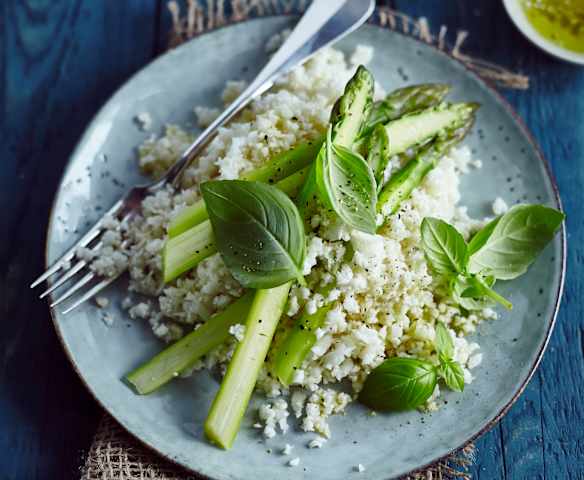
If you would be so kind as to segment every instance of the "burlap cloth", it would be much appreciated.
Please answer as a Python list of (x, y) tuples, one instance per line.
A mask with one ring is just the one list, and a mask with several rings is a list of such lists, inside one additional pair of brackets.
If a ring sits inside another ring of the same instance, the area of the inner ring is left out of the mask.
[[(82, 467), (81, 480), (198, 480), (197, 476), (160, 457), (131, 436), (106, 413), (101, 421), (92, 444)], [(199, 0), (188, 0), (181, 5), (175, 1), (169, 1), (168, 6), (172, 16), (173, 24), (169, 39), (169, 48), (173, 47), (195, 36), (218, 27), (259, 16), (302, 12), (311, 0)], [(488, 82), (504, 88), (527, 89), (529, 85), (528, 77), (510, 71), (495, 64), (466, 55), (460, 51), (469, 32), (456, 31), (453, 45), (447, 41), (448, 29), (443, 25), (434, 31), (424, 17), (415, 19), (389, 8), (379, 7), (370, 22), (417, 38), (449, 53)], [(474, 461), (475, 448), (473, 444), (469, 444), (451, 456), (418, 473), (410, 475), (409, 479), (471, 479), (467, 469)]]

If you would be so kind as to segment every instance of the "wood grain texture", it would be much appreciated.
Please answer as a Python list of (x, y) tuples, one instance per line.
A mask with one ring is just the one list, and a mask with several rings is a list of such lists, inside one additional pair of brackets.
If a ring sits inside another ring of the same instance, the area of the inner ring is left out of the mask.
[(0, 201), (3, 230), (0, 239), (0, 316), (3, 320), (0, 349), (0, 479), (64, 479), (76, 477), (83, 450), (89, 446), (100, 411), (69, 365), (55, 334), (44, 302), (33, 300), (27, 285), (43, 268), (43, 248), (49, 208), (63, 167), (75, 144), (90, 119), (121, 82), (152, 57), (157, 21), (157, 4), (140, 0), (116, 2), (32, 0), (24, 1), (0, 1), (0, 160)]
[[(48, 213), (61, 171), (75, 144), (90, 119), (121, 82), (165, 48), (169, 23), (165, 0), (94, 1), (90, 0), (5, 0), (0, 3), (0, 199), (3, 234), (0, 238), (0, 313), (3, 323), (0, 347), (0, 480), (75, 478), (83, 450), (87, 449), (101, 412), (73, 372), (54, 333), (44, 302), (32, 300), (27, 285), (43, 268), (43, 245)], [(465, 51), (530, 75), (531, 90), (503, 92), (530, 128), (551, 163), (559, 185), (568, 219), (568, 275), (563, 303), (553, 337), (539, 371), (506, 417), (477, 442), (479, 450), (473, 472), (475, 479), (584, 479), (584, 403), (584, 313), (582, 309), (584, 261), (584, 228), (582, 217), (584, 174), (584, 69), (554, 60), (530, 45), (513, 27), (498, 0), (395, 0), (379, 2), (428, 19), (435, 33), (442, 24), (449, 26), (448, 40), (453, 44), (457, 28), (470, 31)]]

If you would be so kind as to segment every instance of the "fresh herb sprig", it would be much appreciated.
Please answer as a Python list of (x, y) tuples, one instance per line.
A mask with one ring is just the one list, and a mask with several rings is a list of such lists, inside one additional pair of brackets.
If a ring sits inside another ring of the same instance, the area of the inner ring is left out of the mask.
[(429, 217), (424, 219), (421, 226), (422, 244), (427, 259), (432, 270), (448, 284), (453, 299), (462, 307), (468, 310), (473, 310), (483, 308), (494, 301), (511, 310), (513, 304), (492, 289), (497, 280), (511, 280), (525, 273), (537, 256), (552, 239), (565, 217), (563, 213), (554, 209), (540, 205), (517, 205), (500, 217), (495, 219), (474, 235), (468, 245), (460, 233), (451, 225), (439, 219)]
[(438, 358), (438, 366), (428, 361), (415, 358), (395, 357), (386, 360), (370, 373), (359, 396), (360, 401), (374, 410), (387, 411), (410, 410), (424, 405), (434, 392), (439, 379), (442, 379), (451, 390), (462, 392), (464, 388), (464, 376), (462, 367), (454, 358), (454, 343), (446, 327), (441, 321), (436, 324), (436, 336), (434, 345)]
[(439, 363), (438, 374), (450, 389), (458, 392), (462, 392), (464, 388), (464, 376), (462, 367), (458, 362), (454, 360), (454, 343), (444, 323), (438, 322), (436, 326), (436, 333), (435, 346), (438, 356)]

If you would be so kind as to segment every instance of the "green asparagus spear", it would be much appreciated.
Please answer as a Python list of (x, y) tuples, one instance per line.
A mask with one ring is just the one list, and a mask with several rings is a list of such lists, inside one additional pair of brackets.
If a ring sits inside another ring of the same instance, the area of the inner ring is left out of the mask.
[[(241, 176), (243, 180), (255, 181), (259, 181), (272, 184), (280, 181), (309, 165), (315, 159), (324, 139), (320, 137), (315, 140), (300, 144), (295, 147), (276, 156), (266, 164)], [(209, 218), (205, 206), (204, 202), (201, 200), (185, 208), (171, 221), (167, 229), (169, 238), (173, 238)]]
[(247, 318), (244, 338), (238, 345), (230, 362), (218, 392), (214, 400), (205, 423), (205, 432), (210, 441), (222, 448), (227, 449), (231, 447), (248, 404), (277, 326), (287, 300), (291, 282), (266, 290), (257, 290)]
[(474, 111), (473, 104), (463, 103), (455, 104), (442, 104), (427, 110), (406, 115), (396, 120), (390, 122), (385, 126), (389, 142), (388, 154), (390, 157), (405, 152), (410, 148), (423, 143), (437, 136), (449, 129), (456, 128), (465, 122), (469, 114)]
[(279, 344), (272, 362), (272, 372), (283, 385), (287, 386), (293, 381), (296, 370), (300, 368), (306, 356), (314, 345), (316, 340), (315, 330), (323, 326), (327, 315), (334, 304), (330, 303), (320, 308), (313, 314), (303, 313), (290, 330), (286, 333), (283, 341)]
[(406, 114), (436, 106), (443, 101), (445, 97), (450, 90), (450, 86), (445, 84), (419, 84), (398, 89), (387, 95), (385, 99), (374, 103), (366, 125), (361, 133), (361, 137), (368, 136), (378, 124), (384, 124), (397, 119)]
[(164, 282), (168, 283), (194, 267), (203, 260), (217, 252), (216, 248), (211, 224), (208, 219), (198, 225), (167, 241), (164, 246), (162, 254), (163, 272)]
[(449, 128), (443, 136), (426, 146), (410, 161), (395, 174), (391, 178), (378, 197), (378, 211), (385, 216), (395, 213), (402, 201), (408, 198), (416, 187), (420, 185), (425, 176), (435, 167), (439, 159), (464, 138), (474, 123), (474, 112), (479, 106), (475, 104), (464, 104), (466, 108), (462, 117), (453, 127)]
[(229, 337), (229, 327), (242, 322), (249, 312), (254, 296), (254, 291), (249, 291), (230, 305), (222, 312), (212, 317), (204, 324), (161, 352), (126, 376), (126, 380), (132, 385), (139, 394), (148, 394), (154, 391), (181, 373), (193, 367), (198, 360), (214, 348), (223, 343)]
[(379, 192), (383, 184), (384, 173), (390, 158), (389, 151), (389, 140), (386, 129), (383, 125), (378, 124), (369, 136), (368, 145), (368, 152), (367, 161), (375, 177), (378, 192)]
[(337, 101), (332, 109), (330, 122), (333, 127), (332, 136), (333, 144), (350, 148), (355, 140), (359, 135), (369, 116), (372, 107), (374, 88), (374, 80), (370, 72), (365, 67), (360, 66), (353, 77), (349, 81), (346, 86), (343, 94)]
[[(425, 176), (435, 167), (439, 159), (464, 138), (472, 126), (474, 119), (474, 111), (479, 107), (475, 104), (466, 104), (468, 108), (459, 110), (464, 114), (447, 129), (434, 141), (428, 145), (423, 147), (417, 155), (392, 177), (378, 198), (378, 209), (390, 214), (396, 211), (400, 203), (410, 195), (414, 188), (420, 185)], [(288, 385), (293, 381), (294, 373), (302, 364), (306, 356), (316, 341), (315, 329), (323, 327), (328, 312), (332, 305), (327, 304), (312, 315), (304, 314), (296, 321), (291, 329), (287, 332), (272, 362), (272, 372), (284, 385)]]

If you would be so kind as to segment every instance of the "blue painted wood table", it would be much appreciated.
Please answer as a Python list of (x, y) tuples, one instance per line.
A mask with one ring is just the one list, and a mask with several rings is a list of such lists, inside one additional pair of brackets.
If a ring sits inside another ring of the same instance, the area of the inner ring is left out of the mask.
[[(0, 4), (0, 206), (2, 232), (0, 246), (0, 480), (79, 478), (79, 467), (102, 412), (84, 388), (70, 366), (54, 334), (45, 302), (34, 300), (27, 285), (43, 268), (43, 244), (50, 205), (63, 167), (81, 133), (99, 107), (126, 78), (164, 50), (171, 21), (164, 0), (59, 0), (3, 0)], [(399, 0), (380, 2), (415, 16), (426, 16), (432, 26), (449, 25), (449, 32), (462, 28), (471, 31), (465, 47), (468, 52), (530, 75), (532, 87), (526, 91), (502, 91), (530, 127), (553, 167), (567, 212), (569, 255), (566, 288), (559, 319), (548, 350), (538, 372), (507, 416), (478, 442), (477, 463), (471, 470), (476, 479), (553, 479), (584, 478), (584, 322), (582, 297), (584, 293), (584, 224), (582, 215), (584, 176), (584, 68), (561, 63), (536, 50), (514, 29), (497, 0)]]

